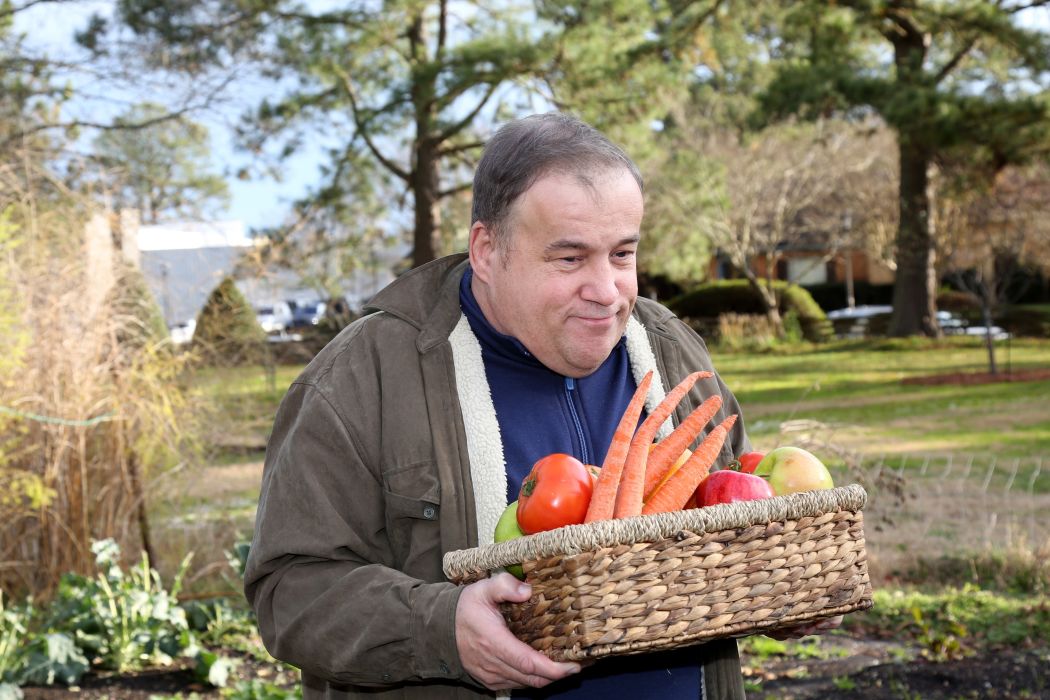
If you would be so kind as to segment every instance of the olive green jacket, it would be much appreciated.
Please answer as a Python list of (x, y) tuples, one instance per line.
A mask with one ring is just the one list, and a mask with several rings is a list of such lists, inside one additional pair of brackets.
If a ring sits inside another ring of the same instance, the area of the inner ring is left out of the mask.
[[(291, 386), (278, 411), (268, 447), (253, 541), (245, 575), (245, 593), (254, 607), (266, 647), (275, 657), (302, 668), (304, 696), (451, 699), (493, 696), (466, 674), (459, 660), (455, 637), (455, 615), (460, 588), (447, 581), (441, 571), (444, 552), (476, 546), (489, 509), (507, 498), (472, 477), (472, 465), (485, 464), (473, 417), (464, 417), (462, 400), (476, 393), (485, 373), (470, 372), (470, 357), (450, 338), (462, 322), (458, 287), (466, 265), (464, 255), (439, 260), (405, 274), (374, 298), (374, 312), (351, 325), (323, 349)], [(657, 398), (691, 371), (713, 368), (705, 345), (693, 331), (657, 303), (639, 298), (634, 314), (645, 351), (628, 349), (633, 371), (655, 363)], [(703, 662), (706, 699), (744, 697), (735, 641), (729, 640), (695, 647)], [(723, 394), (723, 415), (740, 412), (736, 400), (717, 376), (700, 382), (676, 411), (677, 422), (705, 396)], [(740, 420), (718, 461), (721, 465), (750, 448)]]

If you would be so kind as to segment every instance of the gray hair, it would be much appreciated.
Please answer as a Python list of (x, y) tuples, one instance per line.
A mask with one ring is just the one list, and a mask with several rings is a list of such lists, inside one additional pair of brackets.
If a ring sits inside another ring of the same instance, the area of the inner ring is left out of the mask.
[(592, 175), (606, 170), (627, 169), (642, 190), (643, 180), (638, 168), (622, 149), (596, 129), (572, 116), (556, 112), (526, 117), (506, 124), (490, 139), (475, 172), (473, 184), (472, 224), (480, 221), (493, 230), (498, 245), (506, 246), (505, 224), (516, 201), (541, 177), (556, 172), (573, 175), (584, 184), (593, 187)]

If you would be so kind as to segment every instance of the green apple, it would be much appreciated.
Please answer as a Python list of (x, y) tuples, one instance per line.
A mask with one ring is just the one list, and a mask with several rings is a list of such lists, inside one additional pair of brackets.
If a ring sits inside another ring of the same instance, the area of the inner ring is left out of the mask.
[(825, 465), (814, 455), (806, 450), (792, 446), (783, 446), (770, 451), (759, 463), (755, 469), (754, 474), (767, 478), (777, 496), (798, 492), (833, 488), (834, 484), (831, 476)]
[[(517, 522), (517, 514), (518, 502), (515, 501), (508, 505), (497, 522), (494, 535), (494, 542), (501, 542), (517, 538), (524, 535)], [(526, 579), (521, 564), (515, 564), (506, 567), (506, 570), (521, 580)]]

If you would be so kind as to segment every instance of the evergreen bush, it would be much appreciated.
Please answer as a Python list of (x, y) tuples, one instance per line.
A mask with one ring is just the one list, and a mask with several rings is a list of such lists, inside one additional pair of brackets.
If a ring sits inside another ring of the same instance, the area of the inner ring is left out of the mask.
[(202, 362), (209, 365), (225, 367), (262, 363), (266, 358), (267, 349), (266, 336), (252, 309), (231, 278), (227, 277), (212, 292), (198, 316), (193, 341), (193, 348)]

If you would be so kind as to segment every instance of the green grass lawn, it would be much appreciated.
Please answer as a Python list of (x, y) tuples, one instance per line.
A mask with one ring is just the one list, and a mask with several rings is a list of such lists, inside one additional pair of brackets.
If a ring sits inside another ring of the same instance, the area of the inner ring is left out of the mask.
[[(771, 448), (782, 441), (781, 428), (785, 421), (802, 419), (823, 422), (842, 444), (863, 455), (934, 454), (959, 458), (996, 454), (1000, 459), (1050, 457), (1050, 381), (1004, 382), (972, 386), (926, 386), (902, 384), (904, 378), (955, 372), (986, 372), (988, 357), (980, 339), (953, 338), (943, 341), (843, 341), (812, 349), (777, 353), (715, 353), (715, 363), (741, 403), (752, 439), (759, 448)], [(1050, 340), (1013, 340), (1008, 347), (998, 342), (997, 357), (1002, 373), (1050, 367)]]

